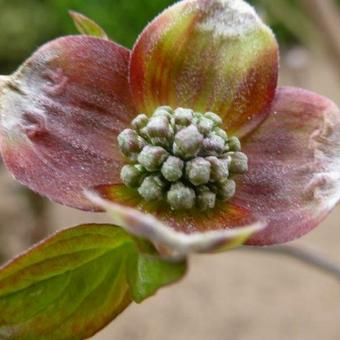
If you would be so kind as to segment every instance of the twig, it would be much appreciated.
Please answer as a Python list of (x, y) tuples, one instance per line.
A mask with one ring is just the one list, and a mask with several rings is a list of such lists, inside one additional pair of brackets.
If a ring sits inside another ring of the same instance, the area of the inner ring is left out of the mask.
[(310, 48), (314, 49), (316, 41), (322, 40), (317, 29), (316, 28), (314, 22), (300, 10), (298, 10), (294, 4), (289, 1), (285, 0), (261, 0), (261, 3), (271, 16), (275, 18), (278, 22), (282, 23), (285, 27), (288, 30), (304, 44)]
[(34, 225), (30, 235), (30, 243), (33, 244), (40, 241), (48, 235), (49, 218), (48, 213), (48, 204), (47, 200), (41, 197), (40, 195), (36, 194), (29, 189), (23, 188), (22, 192), (28, 203), (30, 209), (32, 213), (34, 220)]
[(318, 27), (321, 33), (324, 37), (324, 43), (334, 61), (340, 71), (340, 37), (339, 33), (340, 21), (340, 12), (338, 8), (333, 0), (299, 0), (301, 4), (305, 9)]
[(340, 280), (340, 265), (327, 258), (323, 255), (314, 250), (307, 247), (297, 246), (283, 245), (285, 246), (259, 247), (246, 247), (240, 248), (247, 251), (254, 251), (264, 253), (270, 253), (276, 255), (283, 256), (287, 256), (304, 263), (309, 265), (321, 271), (334, 277), (338, 280)]

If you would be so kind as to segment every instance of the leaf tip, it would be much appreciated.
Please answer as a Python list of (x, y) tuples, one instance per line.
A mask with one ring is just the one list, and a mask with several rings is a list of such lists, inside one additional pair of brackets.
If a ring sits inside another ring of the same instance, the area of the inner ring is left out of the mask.
[(94, 21), (86, 16), (78, 12), (73, 10), (69, 10), (68, 12), (75, 25), (78, 31), (82, 34), (96, 37), (108, 40), (108, 36), (104, 30)]

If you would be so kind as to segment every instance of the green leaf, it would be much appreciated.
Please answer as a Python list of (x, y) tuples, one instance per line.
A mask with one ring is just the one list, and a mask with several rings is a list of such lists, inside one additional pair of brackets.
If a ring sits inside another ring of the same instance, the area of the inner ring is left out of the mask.
[(45, 240), (11, 262), (0, 270), (0, 339), (58, 339), (83, 339), (93, 335), (111, 321), (133, 301), (140, 302), (154, 293), (161, 287), (176, 281), (184, 275), (186, 270), (186, 262), (168, 262), (160, 258), (150, 243), (137, 239), (119, 228), (111, 225), (83, 225), (62, 231)]
[(95, 22), (89, 18), (85, 16), (84, 15), (74, 11), (69, 11), (69, 14), (73, 20), (76, 27), (78, 31), (82, 34), (96, 37), (104, 39), (108, 39), (108, 37), (105, 31)]

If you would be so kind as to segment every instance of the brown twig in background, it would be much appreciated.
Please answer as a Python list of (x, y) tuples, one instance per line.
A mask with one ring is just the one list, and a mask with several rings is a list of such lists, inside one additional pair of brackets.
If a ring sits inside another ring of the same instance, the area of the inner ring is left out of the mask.
[(301, 262), (309, 265), (321, 271), (334, 277), (338, 280), (340, 280), (340, 265), (327, 258), (323, 255), (317, 252), (316, 250), (305, 247), (299, 246), (285, 245), (280, 246), (264, 247), (246, 247), (240, 248), (243, 250), (260, 252), (264, 254), (270, 253), (275, 255), (286, 256), (290, 257)]
[(307, 12), (311, 18), (317, 26), (324, 38), (323, 42), (334, 62), (338, 68), (340, 73), (340, 36), (339, 32), (340, 26), (340, 12), (338, 8), (333, 0), (299, 0), (302, 6)]
[(23, 188), (22, 191), (29, 205), (29, 207), (33, 216), (33, 226), (32, 231), (30, 235), (30, 243), (33, 244), (41, 240), (47, 236), (49, 232), (48, 228), (49, 224), (48, 207), (48, 201), (40, 196), (41, 195), (36, 194), (29, 189)]
[(296, 37), (300, 40), (300, 42), (312, 49), (316, 48), (315, 47), (316, 41), (321, 41), (321, 37), (312, 20), (302, 11), (297, 9), (290, 1), (284, 0), (260, 0), (261, 3), (266, 11), (279, 22), (283, 24), (285, 28), (289, 31)]

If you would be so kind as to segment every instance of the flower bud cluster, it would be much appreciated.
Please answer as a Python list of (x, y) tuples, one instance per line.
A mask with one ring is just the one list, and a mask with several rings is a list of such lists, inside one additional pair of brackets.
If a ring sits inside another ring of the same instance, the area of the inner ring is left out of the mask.
[(149, 117), (141, 113), (132, 121), (131, 128), (123, 131), (118, 137), (118, 142), (120, 150), (130, 163), (124, 166), (121, 171), (121, 179), (126, 186), (136, 189), (141, 196), (147, 201), (156, 201), (165, 200), (173, 210), (184, 210), (196, 208), (203, 210), (214, 209), (217, 200), (228, 201), (234, 196), (236, 189), (236, 184), (232, 178), (236, 175), (246, 173), (248, 169), (248, 160), (246, 155), (241, 152), (241, 145), (238, 137), (229, 137), (221, 127), (223, 122), (219, 116), (211, 112), (202, 114), (189, 109), (179, 108), (175, 110), (167, 106), (160, 107)]

